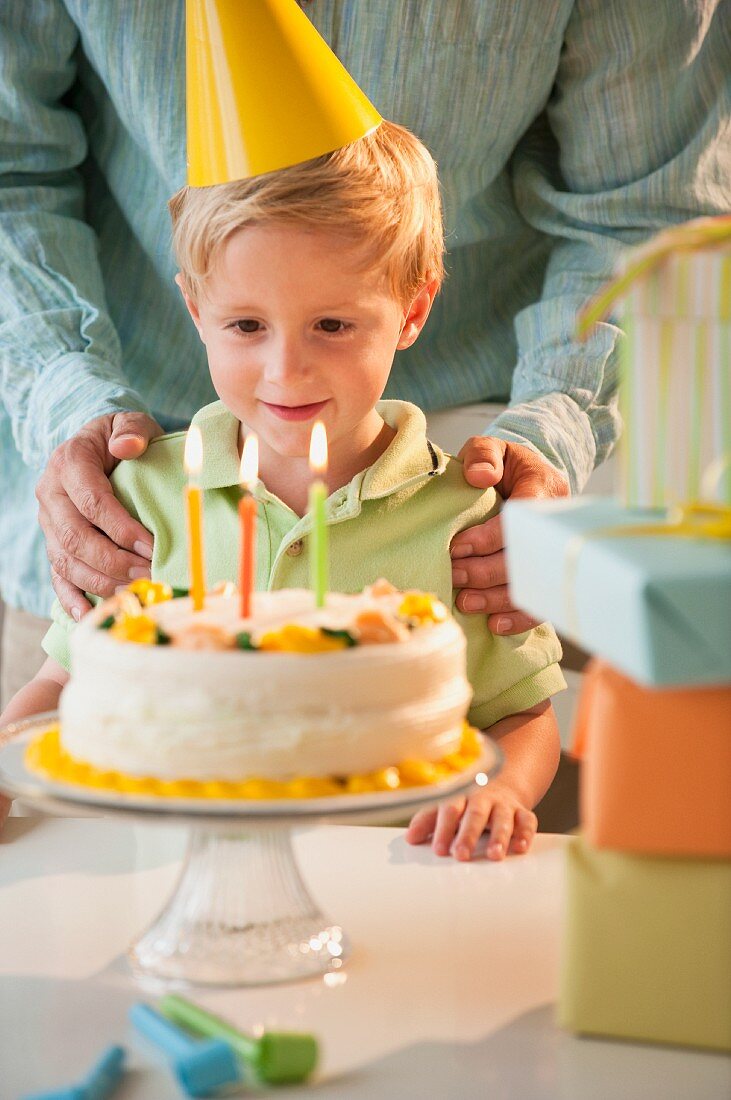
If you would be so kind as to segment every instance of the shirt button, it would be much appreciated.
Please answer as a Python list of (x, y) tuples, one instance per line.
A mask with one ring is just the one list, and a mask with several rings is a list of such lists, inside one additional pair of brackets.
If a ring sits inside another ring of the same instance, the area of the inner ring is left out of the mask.
[(294, 557), (298, 556), (301, 554), (303, 547), (303, 539), (297, 539), (288, 546), (286, 550), (287, 555)]

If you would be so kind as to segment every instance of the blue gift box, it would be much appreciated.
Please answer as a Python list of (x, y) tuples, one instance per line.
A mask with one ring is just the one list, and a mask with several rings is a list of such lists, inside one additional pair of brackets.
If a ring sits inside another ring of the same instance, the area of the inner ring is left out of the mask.
[(619, 528), (664, 522), (664, 514), (626, 509), (611, 498), (586, 498), (568, 500), (507, 502), (503, 513), (511, 591), (515, 604), (537, 618), (550, 621), (560, 633), (641, 683), (656, 686), (717, 684), (731, 681), (731, 543), (724, 540), (670, 536), (624, 536)]

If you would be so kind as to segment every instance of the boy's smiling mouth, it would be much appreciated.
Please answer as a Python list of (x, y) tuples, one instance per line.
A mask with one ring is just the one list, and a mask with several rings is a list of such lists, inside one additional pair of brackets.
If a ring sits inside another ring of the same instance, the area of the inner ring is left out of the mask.
[(285, 405), (275, 404), (263, 401), (260, 403), (274, 415), (283, 420), (296, 421), (304, 421), (313, 418), (318, 415), (328, 402), (328, 399), (322, 401), (308, 404), (291, 406)]

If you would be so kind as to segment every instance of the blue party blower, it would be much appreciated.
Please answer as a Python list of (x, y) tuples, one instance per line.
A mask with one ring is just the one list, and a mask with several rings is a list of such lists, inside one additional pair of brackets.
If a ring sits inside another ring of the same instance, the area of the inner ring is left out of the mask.
[(24, 1100), (105, 1100), (112, 1095), (122, 1078), (124, 1071), (125, 1051), (117, 1045), (108, 1047), (86, 1076), (80, 1083), (52, 1091), (25, 1097)]
[(239, 1062), (232, 1048), (227, 1042), (219, 1040), (207, 1041), (197, 1041), (145, 1003), (139, 1003), (130, 1008), (130, 1019), (138, 1031), (167, 1054), (177, 1080), (187, 1095), (194, 1097), (203, 1097), (220, 1088), (243, 1080)]

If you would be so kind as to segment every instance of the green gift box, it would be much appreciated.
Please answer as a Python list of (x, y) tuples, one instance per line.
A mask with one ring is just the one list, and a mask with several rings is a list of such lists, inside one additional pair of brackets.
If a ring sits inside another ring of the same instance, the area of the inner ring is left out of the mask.
[(731, 1051), (731, 862), (640, 857), (589, 848), (580, 837), (573, 839), (568, 850), (567, 914), (559, 1003), (559, 1022), (570, 1030), (586, 1034)]

